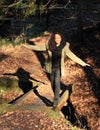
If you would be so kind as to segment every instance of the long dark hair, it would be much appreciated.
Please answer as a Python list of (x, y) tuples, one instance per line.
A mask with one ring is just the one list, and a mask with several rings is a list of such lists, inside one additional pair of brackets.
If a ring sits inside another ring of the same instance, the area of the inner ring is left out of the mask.
[(64, 40), (63, 37), (63, 35), (57, 32), (55, 33), (51, 33), (51, 36), (48, 43), (48, 48), (51, 52), (52, 51), (55, 49), (56, 45), (55, 38), (55, 34), (59, 34), (61, 36), (62, 40), (61, 42), (65, 41)]

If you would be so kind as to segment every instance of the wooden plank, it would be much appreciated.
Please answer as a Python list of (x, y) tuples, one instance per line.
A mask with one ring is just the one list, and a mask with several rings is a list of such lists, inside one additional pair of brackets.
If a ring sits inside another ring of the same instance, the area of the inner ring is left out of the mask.
[(33, 89), (31, 89), (31, 90), (24, 94), (19, 97), (11, 102), (9, 103), (13, 105), (23, 102), (22, 101), (27, 99), (28, 95), (33, 94)]
[[(21, 103), (21, 102), (26, 100), (28, 97), (28, 96), (33, 94), (34, 96), (34, 92), (33, 92), (35, 88), (39, 87), (42, 83), (38, 82), (35, 81), (35, 83), (31, 90), (24, 94), (19, 97), (13, 101), (9, 103), (11, 103), (13, 105)], [(34, 82), (33, 80), (32, 82)]]
[(65, 104), (66, 104), (68, 99), (69, 99), (69, 91), (67, 89), (63, 94), (59, 100), (58, 104), (55, 110), (60, 111)]

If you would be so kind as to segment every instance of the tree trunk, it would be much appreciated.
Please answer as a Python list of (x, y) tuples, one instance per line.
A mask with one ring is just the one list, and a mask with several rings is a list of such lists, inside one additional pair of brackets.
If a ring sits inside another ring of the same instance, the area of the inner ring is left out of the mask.
[(78, 0), (78, 6), (77, 4), (78, 9), (77, 16), (78, 28), (78, 32), (79, 40), (83, 39), (82, 38), (82, 35), (83, 25), (82, 12), (82, 0)]
[(49, 17), (50, 17), (49, 9), (46, 13), (46, 30), (48, 30), (49, 26), (49, 19), (50, 21)]

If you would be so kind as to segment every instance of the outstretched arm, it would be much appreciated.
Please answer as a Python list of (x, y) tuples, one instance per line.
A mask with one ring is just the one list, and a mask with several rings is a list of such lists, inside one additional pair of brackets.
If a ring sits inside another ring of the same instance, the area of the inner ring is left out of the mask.
[(46, 51), (46, 45), (27, 45), (23, 44), (22, 47), (29, 48), (27, 49), (38, 51)]
[(66, 54), (70, 59), (79, 64), (83, 66), (90, 66), (90, 65), (86, 63), (81, 59), (74, 54), (69, 48), (70, 44), (68, 43), (67, 47), (67, 51)]

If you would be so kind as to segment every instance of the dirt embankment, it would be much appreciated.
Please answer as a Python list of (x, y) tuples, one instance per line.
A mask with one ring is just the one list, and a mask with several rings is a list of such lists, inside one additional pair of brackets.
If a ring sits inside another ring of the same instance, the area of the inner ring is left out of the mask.
[[(77, 53), (79, 56), (83, 55), (83, 59), (93, 67), (92, 69), (87, 68), (83, 68), (79, 65), (67, 58), (65, 62), (65, 76), (61, 79), (62, 85), (62, 86), (66, 87), (70, 84), (74, 84), (74, 91), (71, 95), (69, 104), (68, 108), (66, 105), (62, 110), (62, 111), (66, 117), (67, 118), (75, 125), (79, 126), (85, 130), (99, 130), (100, 128), (100, 124), (99, 120), (100, 116), (99, 110), (100, 112), (99, 103), (98, 103), (100, 92), (98, 87), (99, 83), (100, 71), (99, 65), (100, 67), (99, 59), (97, 53), (93, 49), (92, 46), (91, 46), (87, 48), (85, 47), (90, 45), (84, 45), (79, 52), (76, 48)], [(45, 106), (47, 105), (43, 102), (46, 98), (47, 99), (52, 103), (53, 97), (53, 93), (51, 89), (50, 82), (46, 75), (41, 66), (41, 64), (44, 59), (41, 60), (41, 56), (43, 58), (44, 54), (40, 53), (37, 53), (20, 46), (13, 47), (12, 45), (7, 46), (9, 47), (5, 47), (5, 46), (0, 49), (0, 79), (4, 78), (4, 73), (7, 73), (17, 77), (18, 81), (22, 80), (24, 79), (29, 81), (29, 77), (30, 77), (41, 82), (42, 82), (46, 83), (41, 85), (37, 89), (38, 93), (33, 95), (27, 100), (26, 104), (30, 104), (34, 103), (40, 105)], [(17, 118), (19, 114), (21, 115), (20, 119), (22, 118), (27, 119), (30, 121), (28, 122), (34, 122), (32, 116), (33, 115), (38, 123), (39, 123), (40, 119), (42, 123), (43, 120), (43, 124), (47, 123), (48, 125), (45, 126), (44, 129), (48, 128), (48, 130), (52, 128), (53, 130), (57, 129), (60, 130), (67, 129), (63, 123), (59, 122), (59, 125), (63, 124), (62, 125), (61, 127), (55, 126), (55, 127), (51, 127), (53, 123), (53, 122), (49, 121), (45, 115), (45, 113), (40, 114), (40, 117), (37, 118), (37, 113), (33, 114), (32, 112), (28, 111), (22, 112), (24, 111), (16, 111), (11, 113), (7, 115), (5, 114), (0, 117), (2, 119), (0, 123), (2, 123), (2, 128), (6, 128), (3, 130), (11, 130), (8, 126), (11, 121), (14, 121), (12, 124), (12, 130), (14, 125), (19, 130), (25, 130), (23, 125), (21, 125), (21, 129), (17, 127), (18, 123)], [(19, 81), (19, 86), (22, 91), (22, 93), (17, 93), (12, 90), (5, 94), (6, 93), (1, 93), (0, 96), (5, 99), (9, 102), (13, 100), (22, 94), (24, 89), (22, 85), (21, 87)], [(41, 44), (46, 40), (45, 37), (41, 37), (43, 38), (34, 39), (37, 40), (36, 44)], [(27, 127), (27, 120), (23, 123), (21, 120), (21, 124), (26, 124)], [(28, 129), (32, 130), (31, 125), (26, 129), (28, 130)], [(93, 50), (93, 52), (94, 56), (91, 54), (91, 50)], [(37, 130), (42, 129), (42, 124), (39, 129)], [(31, 113), (31, 117), (27, 117)], [(6, 124), (4, 121), (6, 117)], [(57, 123), (54, 123), (54, 125), (57, 125)], [(14, 119), (17, 121), (15, 123)], [(16, 116), (16, 120), (14, 117), (15, 116)], [(3, 127), (3, 123), (5, 124)], [(36, 122), (36, 126), (37, 128), (37, 124)], [(77, 44), (76, 47), (77, 49)]]

